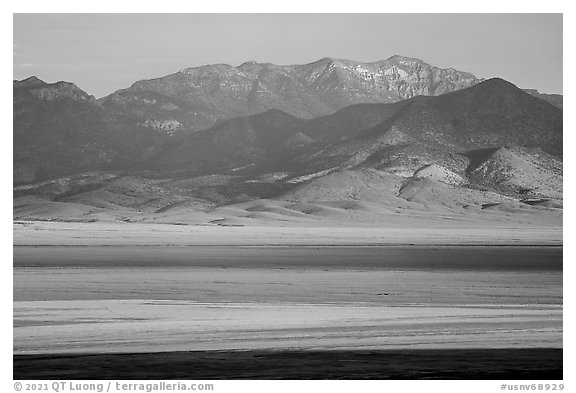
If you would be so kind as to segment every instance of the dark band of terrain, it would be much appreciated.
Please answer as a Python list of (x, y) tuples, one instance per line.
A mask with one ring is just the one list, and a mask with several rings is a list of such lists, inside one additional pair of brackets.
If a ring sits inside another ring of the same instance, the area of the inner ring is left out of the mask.
[(525, 349), (463, 349), (367, 351), (218, 351), (112, 354), (64, 355), (14, 355), (13, 379), (216, 379), (393, 379), (397, 380), (418, 379), (455, 379), (472, 380), (485, 379), (508, 380), (561, 380), (563, 376), (563, 349), (539, 348)]
[(378, 269), (412, 270), (527, 271), (563, 271), (563, 246), (555, 246), (366, 246), (282, 246), (278, 247), (258, 246), (153, 246), (149, 247), (135, 246), (75, 246), (24, 246), (14, 247), (14, 267), (21, 267), (193, 267), (230, 268), (324, 268), (350, 270)]

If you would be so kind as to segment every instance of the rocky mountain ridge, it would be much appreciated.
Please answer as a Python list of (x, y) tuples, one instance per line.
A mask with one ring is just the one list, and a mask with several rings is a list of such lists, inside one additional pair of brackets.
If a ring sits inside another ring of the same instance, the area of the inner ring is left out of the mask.
[(184, 69), (174, 74), (160, 78), (135, 82), (132, 86), (100, 99), (101, 104), (113, 112), (134, 118), (135, 123), (155, 125), (161, 122), (178, 123), (179, 132), (193, 132), (210, 127), (220, 121), (236, 117), (260, 113), (270, 109), (278, 109), (297, 117), (311, 118), (332, 113), (349, 105), (361, 103), (390, 103), (421, 95), (438, 95), (471, 86), (482, 80), (469, 73), (431, 66), (421, 60), (399, 56), (393, 56), (386, 60), (370, 63), (330, 58), (325, 58), (309, 64), (281, 66), (269, 63), (246, 62), (237, 67), (224, 64), (209, 65)]

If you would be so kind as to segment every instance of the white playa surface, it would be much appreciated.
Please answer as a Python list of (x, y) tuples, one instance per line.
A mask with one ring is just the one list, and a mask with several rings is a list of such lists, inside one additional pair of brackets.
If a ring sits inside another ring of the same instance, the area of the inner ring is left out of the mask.
[(405, 228), (361, 227), (266, 227), (186, 226), (162, 224), (29, 222), (14, 224), (14, 354), (145, 352), (210, 350), (287, 349), (523, 348), (528, 347), (562, 348), (562, 284), (561, 229), (557, 228), (473, 227), (460, 228), (440, 227)]
[(214, 268), (192, 267), (183, 268), (113, 267), (42, 268), (16, 267), (15, 271), (14, 314), (14, 354), (140, 352), (236, 349), (365, 349), (562, 347), (562, 272), (460, 271), (420, 271), (293, 269)]
[(330, 305), (326, 304), (232, 303), (198, 303), (182, 301), (134, 300), (85, 300), (81, 301), (55, 301), (15, 302), (14, 354), (184, 351), (224, 349), (280, 349), (295, 348), (318, 349), (339, 349), (466, 348), (561, 347), (562, 311), (560, 307), (547, 306), (529, 307), (494, 307), (478, 306), (462, 307), (402, 306), (396, 307), (355, 304)]

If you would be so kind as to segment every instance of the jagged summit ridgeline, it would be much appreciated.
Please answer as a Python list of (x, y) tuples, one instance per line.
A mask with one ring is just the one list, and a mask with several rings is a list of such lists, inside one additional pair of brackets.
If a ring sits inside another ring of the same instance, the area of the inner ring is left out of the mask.
[[(96, 103), (95, 97), (85, 92), (73, 83), (64, 81), (60, 81), (53, 83), (47, 83), (35, 76), (30, 77), (20, 81), (13, 81), (13, 88), (17, 90), (20, 94), (25, 92), (39, 99), (47, 101), (53, 101), (63, 97), (67, 97), (76, 101), (83, 101)], [(14, 98), (22, 97), (22, 94), (18, 95), (15, 94)]]
[(18, 80), (14, 80), (13, 82), (14, 86), (23, 87), (35, 87), (47, 85), (48, 84), (35, 76), (31, 76), (27, 78), (19, 81)]
[(225, 64), (208, 65), (184, 69), (174, 74), (160, 78), (135, 82), (132, 86), (100, 99), (101, 104), (113, 112), (131, 117), (136, 122), (155, 129), (176, 132), (192, 132), (209, 127), (222, 120), (234, 117), (260, 113), (270, 109), (278, 109), (301, 118), (311, 118), (332, 113), (349, 105), (361, 103), (390, 103), (420, 95), (437, 95), (471, 86), (482, 80), (469, 73), (432, 66), (420, 60), (399, 56), (394, 56), (386, 60), (370, 63), (330, 58), (324, 58), (309, 64), (284, 66), (268, 63), (246, 62), (236, 67)]

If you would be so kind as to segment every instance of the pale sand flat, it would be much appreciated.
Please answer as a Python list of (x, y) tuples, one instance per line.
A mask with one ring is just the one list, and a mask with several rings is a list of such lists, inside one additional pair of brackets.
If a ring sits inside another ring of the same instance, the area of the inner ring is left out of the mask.
[(354, 304), (329, 305), (325, 304), (238, 303), (199, 303), (182, 301), (132, 300), (81, 300), (75, 301), (23, 301), (14, 303), (14, 354), (140, 352), (275, 348), (341, 349), (466, 348), (562, 347), (562, 308), (558, 306), (511, 306), (507, 307), (477, 306), (471, 307), (407, 306), (395, 307)]
[(419, 225), (402, 226), (402, 222), (381, 223), (377, 226), (345, 226), (341, 225), (325, 226), (316, 225), (304, 226), (215, 226), (126, 223), (109, 223), (31, 222), (14, 224), (13, 239), (15, 246), (64, 245), (116, 245), (120, 246), (141, 245), (145, 246), (152, 245), (387, 245), (410, 244), (433, 245), (451, 244), (470, 245), (562, 245), (562, 226), (517, 225), (512, 222), (493, 223), (457, 223), (447, 218), (445, 222), (423, 223)]

